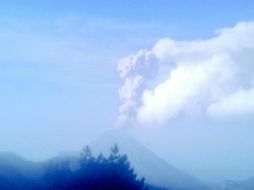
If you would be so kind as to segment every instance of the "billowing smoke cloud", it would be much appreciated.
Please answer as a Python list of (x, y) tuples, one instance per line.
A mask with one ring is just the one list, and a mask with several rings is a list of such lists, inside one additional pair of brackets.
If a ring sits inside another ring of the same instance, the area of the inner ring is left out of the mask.
[(249, 88), (251, 89), (239, 90), (223, 99), (210, 105), (208, 108), (208, 113), (212, 115), (213, 116), (219, 117), (232, 116), (242, 115), (249, 114), (253, 114), (254, 112), (254, 88)]
[(157, 60), (155, 56), (152, 51), (142, 50), (135, 55), (132, 55), (122, 59), (118, 65), (117, 71), (119, 72), (120, 76), (124, 81), (123, 86), (119, 90), (119, 94), (122, 104), (119, 109), (120, 114), (118, 120), (118, 124), (122, 125), (126, 122), (135, 117), (137, 110), (141, 104), (141, 97), (144, 90), (146, 86), (146, 81), (152, 79), (156, 76), (158, 68)]
[[(254, 73), (254, 22), (241, 22), (231, 28), (222, 29), (217, 31), (215, 37), (205, 40), (183, 41), (179, 41), (171, 39), (161, 39), (154, 47), (151, 51), (140, 53), (135, 56), (131, 56), (122, 60), (119, 65), (119, 69), (121, 76), (126, 82), (120, 91), (120, 96), (124, 103), (120, 112), (127, 118), (133, 118), (144, 124), (162, 124), (172, 118), (182, 114), (191, 114), (196, 113), (216, 117), (223, 117), (242, 114), (254, 114), (254, 89), (253, 85)], [(147, 54), (152, 55), (153, 59), (157, 58), (159, 64), (164, 64), (164, 68), (168, 68), (168, 77), (159, 83), (154, 88), (149, 89), (142, 85), (144, 79), (140, 68), (148, 68), (145, 62), (153, 63), (153, 61), (137, 61), (141, 57), (146, 57)], [(172, 67), (165, 67), (166, 64), (175, 65)], [(129, 114), (132, 109), (136, 110)]]

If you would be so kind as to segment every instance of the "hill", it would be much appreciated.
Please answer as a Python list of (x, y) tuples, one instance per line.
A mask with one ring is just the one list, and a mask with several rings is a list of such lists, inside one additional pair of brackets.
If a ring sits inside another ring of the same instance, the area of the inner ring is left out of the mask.
[(133, 138), (123, 133), (116, 131), (111, 131), (94, 141), (90, 145), (91, 149), (97, 153), (109, 154), (109, 147), (115, 144), (119, 145), (120, 152), (127, 154), (129, 160), (139, 176), (144, 176), (147, 183), (157, 185), (155, 186), (178, 190), (182, 190), (186, 189), (191, 190), (206, 190), (210, 189), (209, 185), (202, 181), (194, 177), (189, 174), (174, 167), (159, 157), (147, 148), (142, 145)]

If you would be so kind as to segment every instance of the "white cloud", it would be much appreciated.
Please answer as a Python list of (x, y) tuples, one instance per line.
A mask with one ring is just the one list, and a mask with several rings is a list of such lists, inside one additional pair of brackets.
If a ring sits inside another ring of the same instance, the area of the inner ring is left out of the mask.
[(244, 90), (239, 90), (236, 92), (215, 103), (210, 105), (208, 108), (208, 113), (213, 116), (218, 117), (225, 117), (239, 115), (243, 115), (250, 114), (254, 113), (254, 88), (250, 88), (252, 89)]
[[(189, 111), (193, 111), (201, 109), (201, 111), (205, 109), (206, 105), (214, 101), (223, 96), (226, 92), (231, 90), (232, 88), (226, 89), (229, 82), (233, 80), (234, 71), (231, 70), (231, 59), (226, 55), (218, 55), (220, 54), (212, 56), (209, 60), (195, 60), (192, 64), (190, 61), (185, 64), (181, 64), (170, 71), (169, 79), (159, 84), (152, 90), (148, 90), (144, 91), (143, 104), (139, 109), (138, 116), (139, 121), (144, 122), (150, 122), (161, 123), (183, 112)], [(222, 90), (223, 86), (225, 89)]]
[[(145, 124), (149, 124), (153, 123), (158, 124), (163, 123), (172, 118), (180, 114), (190, 114), (194, 111), (215, 116), (234, 115), (239, 113), (252, 112), (254, 113), (253, 106), (251, 102), (252, 91), (246, 90), (239, 91), (251, 85), (254, 74), (254, 22), (241, 22), (231, 28), (222, 29), (217, 31), (215, 37), (205, 40), (183, 41), (179, 41), (167, 38), (159, 41), (152, 50), (153, 53), (161, 64), (168, 64), (173, 65), (168, 71), (168, 77), (163, 81), (155, 85), (154, 89), (147, 89), (143, 88), (143, 95), (135, 98), (142, 98), (142, 104), (138, 105), (135, 117), (138, 121)], [(232, 105), (242, 107), (238, 110), (232, 109)]]

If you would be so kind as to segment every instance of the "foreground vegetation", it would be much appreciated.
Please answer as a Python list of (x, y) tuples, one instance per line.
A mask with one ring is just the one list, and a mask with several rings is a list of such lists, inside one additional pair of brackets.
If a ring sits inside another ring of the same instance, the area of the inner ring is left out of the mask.
[(122, 155), (120, 154), (117, 146), (115, 145), (111, 150), (110, 156), (106, 157), (102, 153), (95, 157), (92, 153), (89, 147), (87, 147), (83, 150), (76, 168), (70, 167), (70, 163), (67, 161), (49, 163), (41, 176), (35, 179), (26, 177), (16, 172), (11, 172), (11, 168), (8, 168), (9, 174), (7, 175), (0, 175), (0, 189), (9, 190), (46, 190), (116, 190), (145, 190), (149, 189), (145, 186), (144, 179), (138, 179), (133, 167), (132, 169), (126, 155)]

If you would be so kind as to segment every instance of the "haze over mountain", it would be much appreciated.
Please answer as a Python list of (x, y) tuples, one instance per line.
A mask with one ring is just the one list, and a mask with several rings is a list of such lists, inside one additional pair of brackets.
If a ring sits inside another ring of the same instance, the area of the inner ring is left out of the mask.
[(174, 167), (165, 161), (148, 149), (142, 145), (133, 138), (126, 134), (119, 131), (111, 131), (94, 141), (89, 145), (93, 151), (97, 154), (101, 152), (105, 154), (109, 153), (109, 148), (116, 143), (119, 147), (121, 153), (127, 154), (132, 166), (136, 169), (138, 176), (144, 176), (147, 182), (147, 183), (156, 185), (160, 187), (166, 187), (172, 189), (197, 189), (209, 189), (208, 183), (202, 181), (189, 174)]
[[(147, 183), (154, 186), (161, 187), (178, 190), (184, 189), (193, 190), (205, 190), (210, 189), (208, 184), (172, 166), (163, 160), (148, 149), (143, 146), (131, 137), (121, 132), (117, 131), (110, 131), (91, 143), (89, 145), (92, 151), (96, 154), (102, 153), (108, 155), (112, 146), (116, 144), (119, 146), (120, 152), (127, 155), (132, 167), (134, 168), (137, 173), (139, 177), (145, 177)], [(0, 156), (0, 170), (1, 168), (0, 176), (19, 176), (25, 179), (30, 179), (37, 178), (42, 175), (47, 165), (48, 161), (40, 162), (32, 162), (25, 159), (15, 154), (7, 153), (2, 153)], [(70, 167), (74, 168), (78, 167), (76, 163), (79, 159), (79, 153), (70, 153), (62, 154), (50, 160), (50, 162), (58, 163), (59, 162), (66, 161), (70, 162)]]
[[(72, 167), (75, 170), (78, 151), (92, 140), (97, 139), (91, 145), (96, 152), (108, 150), (116, 140), (122, 152), (128, 154), (134, 167), (152, 183), (176, 187), (187, 184), (191, 186), (207, 185), (206, 181), (217, 184), (216, 188), (244, 188), (251, 187), (254, 171), (254, 137), (254, 11), (254, 0), (225, 0), (221, 1), (209, 0), (128, 0), (124, 1), (114, 0), (43, 0), (39, 1), (29, 0), (0, 1), (0, 152), (12, 152), (36, 162), (26, 161), (12, 154), (2, 154), (0, 173), (23, 175), (28, 173), (28, 178), (39, 175), (48, 159), (54, 162), (62, 160), (74, 160)], [(113, 127), (126, 131), (134, 140), (121, 134), (115, 135), (109, 134), (96, 138)]]
[[(135, 169), (139, 177), (145, 177), (147, 184), (151, 185), (150, 189), (167, 190), (167, 189), (174, 190), (252, 190), (254, 186), (253, 178), (242, 180), (226, 180), (216, 184), (203, 181), (183, 171), (176, 168), (162, 159), (151, 151), (142, 145), (132, 137), (118, 130), (112, 130), (92, 141), (89, 145), (93, 153), (96, 154), (103, 153), (104, 155), (108, 155), (112, 146), (117, 144), (121, 153), (127, 155), (132, 167)], [(74, 170), (79, 167), (78, 161), (80, 153), (73, 151), (59, 154), (59, 155), (43, 162), (36, 162), (27, 160), (13, 153), (0, 153), (0, 179), (5, 179), (6, 177), (10, 179), (23, 179), (19, 182), (28, 183), (29, 180), (36, 180), (43, 175), (49, 163), (56, 163), (69, 162), (71, 169)]]

